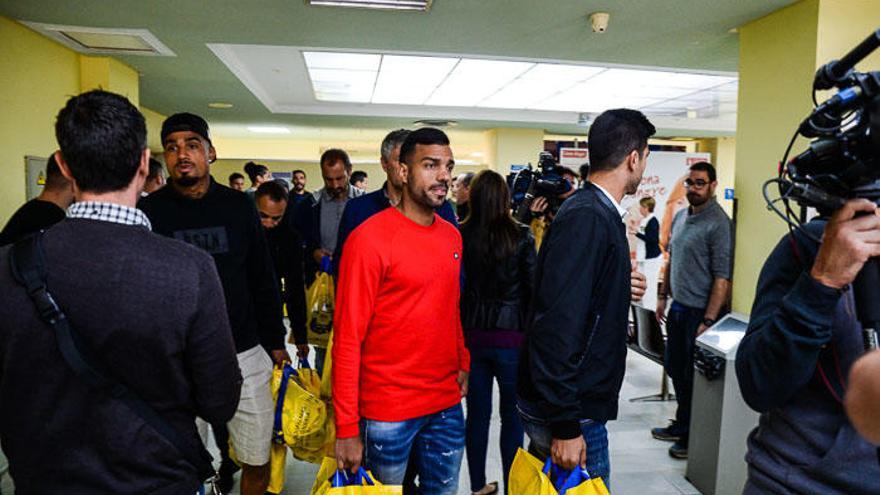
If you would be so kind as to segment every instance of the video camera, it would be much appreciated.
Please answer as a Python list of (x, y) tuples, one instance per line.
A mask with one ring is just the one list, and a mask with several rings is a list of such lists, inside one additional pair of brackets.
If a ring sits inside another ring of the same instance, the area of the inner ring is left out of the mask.
[(511, 193), (511, 205), (517, 219), (525, 222), (532, 201), (538, 197), (545, 197), (548, 202), (548, 211), (556, 213), (562, 201), (559, 196), (568, 192), (572, 189), (572, 185), (561, 176), (561, 168), (554, 159), (553, 155), (545, 151), (540, 153), (538, 159), (538, 170), (533, 170), (530, 163), (526, 168), (508, 175), (507, 180)]
[[(880, 201), (880, 141), (880, 72), (856, 72), (852, 68), (880, 45), (880, 28), (841, 59), (829, 62), (817, 71), (813, 86), (814, 104), (816, 91), (838, 88), (837, 94), (816, 107), (800, 125), (789, 146), (778, 178), (771, 181), (779, 185), (781, 197), (794, 200), (802, 206), (811, 206), (826, 214), (835, 210), (852, 198), (865, 198), (876, 202)], [(786, 163), (787, 156), (798, 135), (812, 139), (808, 149)]]
[[(803, 213), (800, 219), (792, 220), (793, 213), (788, 201), (792, 199), (803, 207), (811, 206), (826, 215), (840, 208), (848, 199), (865, 198), (880, 205), (880, 82), (880, 72), (855, 72), (853, 67), (880, 46), (880, 28), (840, 59), (829, 62), (817, 71), (813, 85), (814, 110), (800, 125), (791, 140), (781, 163), (778, 177), (765, 182), (763, 192), (768, 205), (793, 228), (798, 228), (805, 219)], [(865, 350), (878, 349), (877, 331), (880, 327), (880, 259), (872, 258), (867, 261), (852, 284), (858, 318), (862, 326)], [(808, 149), (787, 162), (788, 155), (798, 135), (812, 139)], [(816, 101), (816, 90), (839, 89), (836, 94), (821, 104)], [(780, 198), (776, 200), (769, 199), (768, 186), (775, 183), (779, 186)], [(774, 204), (778, 201), (784, 202), (786, 211), (782, 212)], [(802, 230), (817, 243), (822, 241)]]

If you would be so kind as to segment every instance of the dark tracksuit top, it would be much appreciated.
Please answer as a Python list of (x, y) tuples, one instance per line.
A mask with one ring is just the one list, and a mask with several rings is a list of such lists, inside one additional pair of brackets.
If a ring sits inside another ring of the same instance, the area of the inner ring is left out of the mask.
[(179, 195), (170, 184), (139, 201), (138, 207), (146, 213), (156, 233), (183, 241), (201, 248), (213, 256), (222, 283), (229, 319), (238, 353), (260, 344), (267, 350), (284, 349), (285, 328), (283, 323), (280, 294), (266, 238), (253, 201), (245, 194), (216, 183), (212, 177), (208, 192), (201, 198), (196, 200)]

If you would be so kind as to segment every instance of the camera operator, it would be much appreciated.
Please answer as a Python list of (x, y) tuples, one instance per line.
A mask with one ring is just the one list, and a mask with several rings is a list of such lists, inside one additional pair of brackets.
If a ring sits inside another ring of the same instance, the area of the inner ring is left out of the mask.
[[(868, 258), (880, 255), (880, 218), (876, 204), (863, 199), (849, 201), (829, 218), (814, 220), (780, 241), (766, 262), (760, 276), (748, 330), (737, 351), (736, 370), (743, 396), (748, 404), (761, 414), (759, 426), (749, 435), (747, 460), (749, 472), (744, 494), (779, 493), (823, 493), (880, 494), (880, 467), (874, 447), (857, 433), (845, 414), (843, 402), (846, 374), (863, 351), (861, 326), (856, 318), (851, 284)], [(811, 240), (810, 236), (823, 239), (820, 245)]]

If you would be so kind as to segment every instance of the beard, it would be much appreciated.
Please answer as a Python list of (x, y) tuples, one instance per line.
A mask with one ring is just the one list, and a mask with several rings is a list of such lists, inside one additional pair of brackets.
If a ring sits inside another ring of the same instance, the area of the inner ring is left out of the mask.
[(294, 191), (296, 192), (300, 192), (304, 190), (304, 185), (300, 183), (294, 183), (293, 188)]
[(694, 193), (687, 193), (686, 196), (689, 204), (694, 207), (698, 207), (701, 206), (707, 202), (709, 198), (708, 197), (704, 197), (698, 194)]
[(196, 185), (201, 178), (189, 175), (185, 175), (177, 178), (173, 180), (175, 184), (181, 187), (190, 187)]

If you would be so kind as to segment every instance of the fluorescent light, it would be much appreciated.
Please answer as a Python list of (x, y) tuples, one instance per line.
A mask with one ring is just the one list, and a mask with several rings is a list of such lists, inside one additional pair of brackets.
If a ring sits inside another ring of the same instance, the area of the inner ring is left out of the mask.
[(287, 127), (275, 126), (248, 126), (247, 129), (251, 132), (255, 133), (268, 134), (290, 134), (291, 132)]
[(381, 60), (381, 55), (377, 54), (346, 53), (334, 52), (303, 52), (303, 56), (310, 71), (313, 69), (338, 69), (354, 71), (377, 71)]
[(491, 95), (535, 65), (534, 63), (474, 59), (462, 59), (447, 79), (434, 93), (425, 104), (444, 106), (473, 106), (482, 100)]
[(382, 60), (381, 66), (371, 101), (373, 103), (406, 104), (422, 104), (448, 75), (458, 62), (458, 58), (400, 56), (385, 55)]
[(396, 10), (427, 11), (430, 7), (433, 0), (306, 0), (309, 4), (314, 6), (362, 8), (384, 10)]

